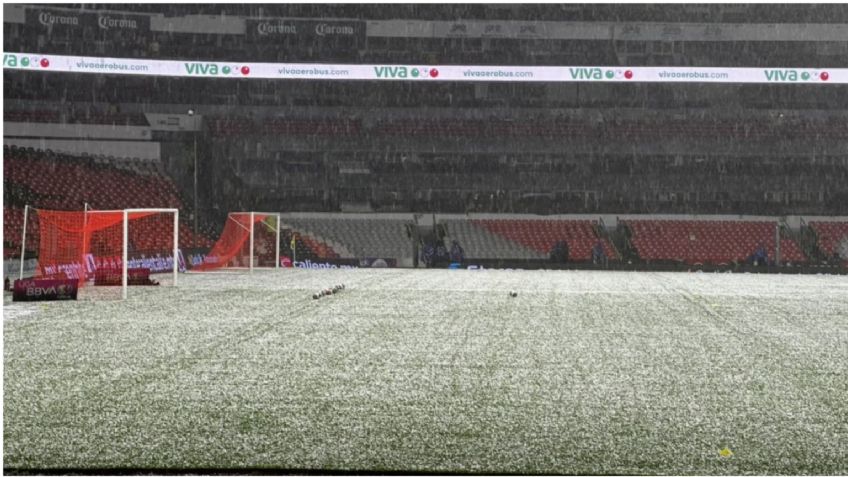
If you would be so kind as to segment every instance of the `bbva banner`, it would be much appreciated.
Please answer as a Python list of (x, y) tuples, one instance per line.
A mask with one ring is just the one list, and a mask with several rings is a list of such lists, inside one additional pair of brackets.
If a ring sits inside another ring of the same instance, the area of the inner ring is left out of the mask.
[(672, 67), (576, 66), (546, 67), (523, 66), (433, 65), (374, 65), (274, 63), (257, 63), (246, 61), (161, 60), (68, 56), (33, 53), (3, 53), (3, 67), (5, 71), (17, 70), (68, 73), (91, 73), (125, 75), (248, 79), (354, 80), (436, 82), (441, 81), (466, 82), (613, 82), (698, 83), (746, 83), (823, 85), (848, 83), (848, 68), (718, 68)]
[(76, 300), (78, 292), (78, 284), (77, 280), (69, 279), (25, 279), (23, 280), (15, 280), (13, 288), (13, 301), (30, 301), (53, 300)]

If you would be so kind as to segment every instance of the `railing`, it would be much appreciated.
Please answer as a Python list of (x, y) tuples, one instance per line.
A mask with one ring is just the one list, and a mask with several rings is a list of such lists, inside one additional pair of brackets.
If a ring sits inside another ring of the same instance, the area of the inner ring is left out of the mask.
[(601, 238), (605, 238), (610, 245), (615, 255), (615, 259), (619, 260), (623, 259), (623, 255), (619, 250), (612, 236), (608, 233), (607, 228), (604, 221), (602, 217), (598, 219), (598, 223), (595, 227), (595, 231), (597, 235)]
[(800, 218), (800, 230), (797, 236), (797, 241), (803, 252), (810, 260), (820, 262), (826, 260), (826, 255), (818, 246), (819, 241), (818, 236), (814, 228), (809, 225), (803, 218)]

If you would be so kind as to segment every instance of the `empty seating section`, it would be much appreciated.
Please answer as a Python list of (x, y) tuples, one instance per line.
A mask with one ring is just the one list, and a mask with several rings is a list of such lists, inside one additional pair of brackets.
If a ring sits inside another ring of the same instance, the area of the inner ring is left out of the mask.
[[(765, 247), (771, 260), (775, 259), (775, 232), (776, 222), (766, 221), (751, 222), (741, 221), (654, 220), (630, 220), (625, 222), (631, 231), (631, 242), (642, 259), (680, 261), (691, 264), (698, 263), (724, 264), (746, 261), (761, 244)], [(785, 262), (804, 263), (806, 259), (797, 242), (789, 238), (781, 237), (781, 260)]]
[[(296, 258), (299, 262), (308, 259), (314, 260), (339, 258), (340, 254), (336, 252), (333, 248), (311, 237), (297, 232), (298, 238), (296, 242)], [(280, 255), (292, 258), (291, 243), (292, 231), (289, 224), (283, 222), (281, 225), (281, 232)]]
[(360, 133), (361, 125), (360, 120), (348, 119), (271, 119), (263, 122), (263, 133), (268, 134), (313, 135), (327, 135), (338, 136), (357, 135)]
[(829, 257), (839, 252), (839, 247), (843, 240), (848, 240), (848, 222), (817, 222), (815, 221), (808, 224), (813, 229), (817, 236), (819, 249)]
[(331, 117), (253, 118), (241, 116), (205, 118), (210, 130), (216, 136), (252, 134), (276, 135), (357, 136), (448, 137), (531, 137), (564, 138), (609, 137), (624, 139), (657, 138), (722, 139), (735, 136), (741, 139), (792, 138), (848, 138), (848, 132), (838, 120), (821, 120), (787, 124), (717, 118), (708, 120), (691, 119), (672, 121), (665, 119), (613, 120), (600, 123), (594, 120), (577, 118), (565, 119), (560, 118), (519, 120), (489, 119), (448, 119), (403, 118), (379, 120), (367, 126), (358, 119), (343, 119)]
[[(7, 218), (4, 228), (4, 241), (19, 247), (23, 221), (23, 205), (27, 204), (35, 208), (61, 210), (82, 210), (86, 202), (92, 210), (112, 210), (128, 208), (183, 208), (174, 183), (168, 178), (157, 173), (155, 167), (141, 167), (146, 173), (140, 174), (127, 169), (119, 169), (105, 160), (96, 160), (33, 150), (24, 151), (5, 147), (4, 152), (4, 183), (15, 190), (17, 194), (12, 204), (6, 203), (3, 216)], [(162, 228), (162, 230), (131, 230), (130, 239), (138, 249), (170, 244), (170, 225), (162, 224), (143, 226)], [(195, 246), (195, 239), (185, 214), (180, 222), (179, 243), (182, 248)], [(28, 224), (27, 250), (36, 251), (31, 239), (35, 237), (37, 219), (32, 219)], [(196, 243), (197, 247), (210, 247), (213, 243), (210, 239), (199, 234)]]
[[(345, 218), (296, 218), (284, 217), (280, 220), (284, 227), (292, 228), (307, 240), (312, 240), (317, 243), (310, 248), (323, 246), (327, 249), (325, 253), (332, 251), (346, 258), (406, 258), (412, 256), (412, 247), (405, 228), (408, 221), (397, 219)], [(338, 244), (341, 250), (342, 246), (352, 256), (346, 256), (333, 248), (334, 244)]]
[(304, 243), (317, 258), (339, 258), (339, 254), (330, 246), (307, 235), (301, 235), (301, 239)]
[(607, 239), (599, 237), (595, 230), (595, 224), (587, 220), (543, 220), (531, 219), (525, 220), (512, 219), (508, 220), (478, 220), (474, 222), (492, 232), (546, 256), (558, 241), (565, 241), (569, 249), (569, 260), (591, 260), (593, 247), (600, 239), (606, 256), (611, 259), (618, 259), (614, 248)]
[(50, 123), (56, 123), (61, 122), (61, 114), (55, 110), (42, 110), (22, 111), (4, 111), (4, 122), (27, 122)]
[(44, 160), (33, 160), (10, 157), (5, 162), (4, 177), (7, 182), (15, 182), (29, 188), (39, 199), (37, 206), (41, 208), (54, 209), (80, 209), (86, 201), (93, 208), (104, 210), (119, 208), (168, 207), (176, 208), (180, 206), (180, 201), (173, 183), (161, 177), (145, 176), (107, 168), (93, 167), (79, 163)]
[(285, 118), (255, 119), (239, 116), (231, 117), (217, 117), (207, 118), (206, 122), (212, 134), (218, 136), (243, 135), (261, 133), (265, 135), (290, 135), (295, 136), (299, 135), (322, 136), (356, 136), (361, 134), (361, 121), (354, 119), (339, 119), (321, 118), (317, 119), (303, 118)]
[(448, 219), (440, 222), (446, 226), (449, 239), (458, 241), (464, 250), (466, 258), (475, 259), (485, 258), (498, 259), (541, 259), (546, 257), (546, 253), (541, 253), (489, 230), (484, 226), (471, 220), (453, 219)]
[(86, 111), (66, 111), (63, 113), (56, 110), (13, 110), (11, 111), (4, 111), (4, 122), (13, 122), (52, 123), (86, 124), (99, 125), (131, 125), (146, 126), (149, 124), (144, 114), (138, 113), (106, 113)]
[(237, 136), (256, 133), (256, 126), (251, 118), (236, 116), (222, 118), (218, 117), (214, 118), (206, 118), (206, 123), (208, 128), (213, 135), (222, 136)]
[[(4, 222), (3, 238), (4, 242), (4, 258), (19, 257), (21, 252), (21, 244), (23, 229), (24, 212), (23, 208), (15, 207), (6, 205), (3, 210)], [(29, 217), (27, 224), (27, 239), (26, 250), (31, 251), (37, 249), (38, 241), (39, 226), (37, 217)]]

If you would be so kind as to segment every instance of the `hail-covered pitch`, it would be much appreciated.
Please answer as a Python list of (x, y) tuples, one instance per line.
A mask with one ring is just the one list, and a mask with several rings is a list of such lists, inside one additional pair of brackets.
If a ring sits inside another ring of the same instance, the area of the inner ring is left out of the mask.
[[(244, 274), (181, 275), (179, 287), (132, 288), (128, 300), (5, 304), (4, 465), (7, 469), (298, 469), (501, 473), (846, 474), (848, 467), (848, 280), (844, 277), (661, 273), (362, 270), (286, 270)], [(315, 293), (341, 284), (345, 290), (313, 299)]]

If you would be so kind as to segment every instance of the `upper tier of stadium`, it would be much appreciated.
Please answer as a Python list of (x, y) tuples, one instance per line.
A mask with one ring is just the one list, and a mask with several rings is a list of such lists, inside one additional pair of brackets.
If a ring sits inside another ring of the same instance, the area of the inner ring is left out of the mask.
[(774, 67), (839, 68), (847, 66), (848, 9), (841, 5), (525, 5), (141, 5), (82, 4), (78, 5), (4, 5), (4, 51), (86, 56), (225, 61), (368, 64), (581, 66)]

